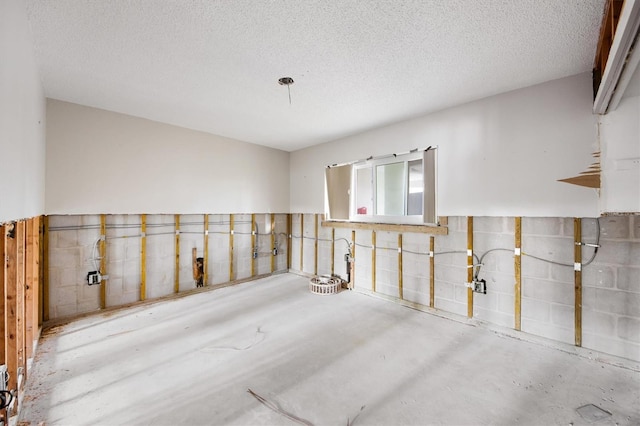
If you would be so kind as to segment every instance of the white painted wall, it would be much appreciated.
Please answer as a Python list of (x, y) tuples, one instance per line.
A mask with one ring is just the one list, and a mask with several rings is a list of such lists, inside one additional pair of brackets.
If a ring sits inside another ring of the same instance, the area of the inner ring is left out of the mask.
[(602, 150), (602, 173), (600, 210), (604, 213), (627, 212), (640, 212), (640, 92), (640, 66), (634, 74), (625, 94), (616, 110), (600, 117), (600, 134)]
[(324, 212), (324, 167), (328, 165), (434, 145), (438, 145), (438, 214), (453, 216), (594, 216), (598, 214), (598, 196), (595, 190), (558, 182), (559, 179), (575, 176), (586, 169), (592, 161), (591, 153), (597, 150), (596, 118), (592, 113), (591, 73), (585, 73), (491, 97), (328, 143), (293, 152), (290, 160), (291, 212)]
[(0, 4), (0, 198), (0, 223), (11, 220), (36, 216), (44, 213), (45, 117), (45, 100), (41, 83), (35, 60), (33, 45), (24, 6), (20, 0), (2, 0)]
[(287, 212), (289, 207), (289, 153), (205, 133), (103, 110), (49, 99), (47, 105), (46, 214), (135, 213), (198, 213)]

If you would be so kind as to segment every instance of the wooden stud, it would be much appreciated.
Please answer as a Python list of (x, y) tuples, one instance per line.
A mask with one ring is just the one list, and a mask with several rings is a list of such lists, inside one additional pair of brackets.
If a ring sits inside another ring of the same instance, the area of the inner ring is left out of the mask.
[(40, 273), (41, 269), (40, 264), (40, 239), (41, 217), (39, 216), (33, 218), (33, 233), (32, 237), (34, 246), (33, 255), (31, 266), (33, 270), (32, 294), (33, 296), (31, 314), (30, 320), (33, 328), (33, 344), (37, 341), (39, 335), (38, 331), (39, 325), (39, 308), (40, 304), (39, 300), (40, 286)]
[[(100, 222), (100, 240), (99, 245), (100, 267), (100, 274), (106, 274), (106, 231), (106, 215), (101, 213)], [(107, 280), (103, 279), (100, 285), (100, 303), (101, 309), (105, 309), (107, 304)]]
[(514, 260), (515, 282), (515, 287), (514, 291), (515, 297), (514, 299), (515, 303), (514, 311), (515, 321), (515, 329), (519, 331), (521, 330), (521, 295), (522, 291), (521, 270), (521, 249), (522, 245), (521, 240), (521, 217), (515, 217), (515, 228), (514, 232), (515, 236), (515, 249)]
[[(467, 285), (470, 285), (473, 280), (474, 268), (473, 245), (473, 217), (468, 217), (467, 222), (467, 268)], [(467, 306), (467, 314), (468, 318), (473, 318), (473, 302), (474, 296), (472, 287), (468, 287), (467, 292), (468, 305)]]
[(255, 214), (251, 214), (251, 248), (252, 252), (251, 259), (251, 277), (255, 276), (256, 267), (256, 263), (257, 259), (255, 258), (253, 253), (257, 253), (258, 249), (256, 245), (257, 238), (255, 226), (256, 221), (255, 220)]
[(146, 215), (142, 213), (141, 218), (141, 275), (140, 296), (140, 300), (143, 301), (146, 299)]
[(208, 286), (208, 260), (209, 256), (208, 253), (209, 231), (209, 215), (204, 213), (204, 225), (203, 258), (203, 286)]
[(372, 230), (371, 238), (372, 244), (372, 249), (371, 270), (372, 280), (371, 287), (373, 292), (376, 292), (376, 258), (377, 260), (376, 251), (376, 231)]
[[(22, 371), (23, 376), (25, 372), (26, 361), (25, 352), (26, 328), (25, 323), (25, 280), (26, 266), (25, 262), (26, 242), (26, 224), (23, 220), (18, 223), (16, 236), (17, 242), (17, 264), (18, 268), (16, 288), (16, 326), (17, 330), (16, 337), (16, 343), (18, 368)], [(16, 412), (18, 411), (16, 407)]]
[(234, 281), (234, 269), (233, 265), (234, 259), (234, 215), (230, 213), (229, 218), (229, 281)]
[(575, 346), (582, 347), (582, 270), (582, 248), (581, 243), (582, 239), (581, 230), (581, 218), (574, 218), (574, 260), (575, 264), (574, 271), (575, 295), (575, 305), (574, 309), (575, 315)]
[(430, 252), (429, 254), (430, 258), (429, 257), (430, 269), (430, 299), (429, 306), (434, 309), (435, 305), (435, 259), (434, 255), (435, 251), (435, 237), (430, 235), (430, 244), (429, 248)]
[(290, 270), (292, 266), (292, 214), (288, 213), (287, 216), (287, 232), (286, 230), (287, 238), (287, 270)]
[[(276, 236), (275, 225), (276, 221), (275, 214), (271, 213), (270, 217), (271, 229), (271, 243), (270, 247), (272, 250), (276, 248)], [(271, 256), (271, 273), (274, 273), (276, 269), (276, 256), (272, 251)]]
[(7, 269), (8, 265), (7, 258), (7, 227), (11, 225), (4, 226), (0, 225), (0, 303), (0, 307), (2, 314), (0, 317), (0, 364), (6, 364), (6, 325), (7, 311), (6, 307), (7, 305), (6, 298), (7, 276)]
[(174, 293), (179, 293), (180, 289), (180, 215), (176, 214), (174, 217), (175, 225), (175, 252), (174, 287)]
[[(17, 325), (17, 308), (16, 304), (17, 296), (17, 279), (18, 269), (17, 256), (18, 252), (17, 223), (13, 223), (5, 227), (7, 232), (5, 249), (6, 257), (5, 282), (5, 321), (6, 325), (5, 330), (6, 336), (5, 340), (6, 344), (5, 351), (7, 369), (9, 373), (9, 378), (8, 389), (13, 390), (17, 389), (17, 376), (18, 360), (17, 345), (16, 341), (18, 332)], [(9, 237), (10, 232), (13, 236)]]
[(351, 268), (350, 266), (351, 273), (350, 287), (352, 290), (355, 286), (355, 267), (356, 245), (356, 231), (352, 229), (352, 234), (351, 238), (352, 244), (351, 243), (352, 250)]
[(331, 256), (330, 265), (332, 277), (335, 273), (335, 258), (334, 260), (335, 254), (335, 230), (333, 227), (331, 230)]
[[(44, 288), (45, 266), (45, 246), (44, 242), (45, 228), (45, 216), (41, 215), (39, 222), (39, 265), (38, 288), (38, 302), (37, 323), (39, 328), (42, 324), (43, 320), (44, 294), (43, 296)], [(0, 281), (1, 286), (2, 281)]]
[(25, 265), (26, 269), (25, 284), (25, 348), (25, 359), (31, 358), (33, 353), (34, 329), (33, 315), (34, 305), (33, 307), (35, 283), (37, 272), (37, 259), (36, 254), (37, 239), (34, 238), (34, 233), (37, 237), (36, 225), (36, 221), (33, 217), (26, 222), (26, 248)]
[(42, 309), (43, 322), (48, 321), (50, 317), (49, 302), (49, 217), (44, 215), (43, 226), (43, 267), (44, 271), (43, 278), (43, 297)]
[(314, 275), (317, 276), (318, 272), (318, 218), (318, 214), (314, 214)]
[(403, 264), (402, 241), (402, 234), (398, 234), (398, 289), (399, 299), (403, 301)]
[(301, 213), (300, 216), (300, 272), (304, 272), (304, 264), (303, 260), (304, 260), (303, 254), (304, 238), (304, 214)]

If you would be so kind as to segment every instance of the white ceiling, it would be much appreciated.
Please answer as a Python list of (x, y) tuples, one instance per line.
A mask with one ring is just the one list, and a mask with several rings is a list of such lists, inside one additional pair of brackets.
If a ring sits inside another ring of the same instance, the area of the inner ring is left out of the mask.
[[(605, 0), (129, 0), (26, 0), (46, 96), (186, 127), (241, 140), (291, 151), (495, 94), (591, 70), (593, 62)], [(287, 88), (276, 81), (286, 75), (296, 80), (291, 87), (292, 105), (288, 99)]]

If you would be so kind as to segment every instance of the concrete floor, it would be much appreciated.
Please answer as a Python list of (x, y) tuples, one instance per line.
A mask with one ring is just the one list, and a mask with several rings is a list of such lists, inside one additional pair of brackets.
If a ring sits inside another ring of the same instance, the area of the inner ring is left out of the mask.
[[(536, 424), (591, 425), (640, 424), (640, 372), (572, 353), (571, 347), (522, 340), (480, 327), (420, 312), (366, 294), (344, 291), (335, 296), (315, 296), (307, 291), (307, 279), (291, 274), (284, 274), (210, 292), (80, 319), (46, 332), (39, 345), (34, 367), (28, 381), (20, 419), (25, 424), (93, 425), (102, 424), (204, 425), (221, 424), (250, 425), (288, 425), (294, 422), (258, 401), (248, 389), (304, 422), (320, 425), (479, 424)], [(581, 416), (575, 409), (590, 403), (612, 413), (593, 423)]]

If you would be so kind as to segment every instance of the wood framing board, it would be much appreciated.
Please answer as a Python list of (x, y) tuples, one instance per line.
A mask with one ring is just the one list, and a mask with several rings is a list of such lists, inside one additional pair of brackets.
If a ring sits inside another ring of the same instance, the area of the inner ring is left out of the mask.
[(300, 268), (300, 272), (304, 272), (303, 252), (304, 240), (304, 215), (302, 212), (300, 215)]
[(26, 247), (25, 266), (26, 270), (25, 283), (25, 355), (26, 359), (31, 358), (33, 354), (34, 325), (33, 317), (34, 305), (33, 307), (34, 297), (35, 282), (37, 275), (37, 258), (36, 254), (37, 244), (37, 227), (36, 219), (32, 218), (26, 222)]
[[(25, 285), (26, 265), (25, 261), (26, 245), (26, 221), (19, 221), (17, 225), (17, 231), (16, 235), (17, 243), (17, 263), (18, 269), (16, 291), (16, 313), (17, 331), (16, 338), (18, 370), (18, 379), (21, 371), (24, 376), (26, 363), (25, 348), (26, 335), (25, 312)], [(25, 382), (18, 380), (18, 385)], [(15, 411), (18, 412), (17, 406)]]
[(141, 270), (140, 299), (142, 301), (146, 300), (146, 215), (141, 213), (141, 253), (140, 264)]
[(350, 269), (351, 275), (350, 273), (351, 280), (350, 278), (349, 288), (352, 289), (355, 287), (355, 270), (356, 248), (356, 230), (352, 230), (351, 241), (352, 253), (352, 257), (350, 265)]
[(290, 270), (292, 266), (292, 214), (288, 212), (287, 217), (287, 228), (286, 232), (287, 238), (287, 270)]
[(430, 286), (430, 299), (429, 306), (434, 309), (435, 303), (435, 256), (434, 258), (435, 250), (435, 237), (430, 235), (429, 256), (429, 262), (430, 268), (429, 272)]
[(582, 250), (581, 243), (582, 239), (581, 230), (581, 218), (574, 218), (574, 260), (575, 264), (574, 269), (575, 299), (574, 309), (575, 315), (575, 346), (582, 347)]
[(37, 320), (36, 324), (40, 327), (43, 322), (43, 317), (44, 297), (43, 293), (44, 289), (45, 265), (45, 246), (44, 242), (45, 228), (45, 221), (46, 217), (42, 214), (39, 221), (39, 265), (38, 288), (38, 305)]
[(50, 282), (49, 277), (49, 217), (44, 215), (43, 222), (43, 285), (43, 289), (42, 318), (43, 322), (49, 320), (49, 286)]
[(6, 324), (5, 331), (5, 350), (7, 370), (9, 374), (8, 390), (17, 390), (18, 349), (17, 342), (18, 327), (17, 329), (17, 283), (18, 265), (17, 260), (18, 253), (17, 226), (16, 222), (5, 226), (7, 234), (5, 241), (6, 262), (5, 277), (5, 320)]
[(372, 230), (371, 238), (372, 244), (372, 250), (371, 269), (371, 273), (372, 279), (371, 288), (373, 292), (376, 292), (376, 257), (377, 259), (376, 252), (376, 231)]
[(468, 318), (473, 318), (473, 301), (474, 297), (473, 290), (470, 286), (473, 279), (474, 268), (473, 245), (473, 217), (468, 217), (467, 222), (467, 285), (469, 286), (467, 289), (467, 314)]
[(448, 227), (444, 226), (422, 225), (398, 224), (375, 223), (339, 221), (326, 220), (322, 222), (322, 227), (328, 227), (358, 230), (368, 230), (385, 231), (403, 233), (423, 233), (437, 235), (448, 235)]
[(330, 258), (331, 256), (330, 263), (330, 269), (332, 277), (335, 273), (335, 228), (331, 228), (331, 251)]
[(521, 237), (522, 229), (521, 223), (522, 219), (521, 217), (515, 217), (515, 225), (514, 234), (515, 242), (514, 265), (515, 278), (514, 299), (515, 304), (514, 311), (515, 329), (519, 331), (521, 330), (521, 295), (522, 291), (521, 268), (521, 263), (522, 241)]
[(0, 317), (0, 364), (7, 364), (6, 357), (6, 331), (7, 303), (6, 298), (7, 276), (7, 270), (8, 266), (7, 257), (7, 227), (11, 225), (6, 226), (0, 225), (0, 257), (1, 261), (0, 268), (0, 307), (2, 314)]
[(398, 289), (399, 299), (402, 300), (404, 299), (403, 294), (403, 250), (402, 235), (401, 232), (398, 236)]
[(318, 214), (314, 214), (314, 275), (318, 276)]
[[(32, 329), (32, 346), (34, 345), (39, 336), (39, 299), (40, 277), (40, 231), (41, 217), (39, 216), (32, 219), (33, 223), (32, 236), (34, 245), (31, 263), (31, 267), (33, 271), (32, 281), (31, 285), (32, 289), (31, 316), (27, 319), (30, 321)], [(30, 359), (33, 355), (33, 346), (29, 355)]]
[(174, 293), (178, 293), (180, 290), (180, 215), (176, 214), (174, 217), (175, 229), (175, 239), (174, 244), (175, 250), (174, 285)]
[(234, 269), (233, 265), (234, 261), (234, 215), (230, 213), (229, 218), (229, 280), (230, 282), (234, 280)]
[[(271, 244), (270, 246), (273, 251), (277, 248), (276, 243), (276, 229), (275, 231), (276, 218), (274, 213), (271, 213), (270, 216), (271, 239)], [(276, 252), (272, 252), (271, 259), (271, 273), (275, 272), (276, 268)]]
[[(100, 274), (105, 275), (106, 273), (106, 266), (107, 262), (106, 253), (106, 215), (101, 213), (100, 222), (100, 240), (99, 245), (100, 267)], [(103, 279), (100, 285), (100, 303), (101, 309), (106, 309), (107, 291), (108, 280)]]
[(204, 230), (203, 253), (203, 286), (208, 286), (208, 262), (209, 254), (208, 256), (209, 226), (209, 214), (204, 214)]
[(256, 255), (258, 253), (258, 249), (256, 245), (257, 238), (255, 225), (256, 223), (255, 214), (251, 214), (251, 248), (252, 252), (251, 257), (251, 269), (250, 276), (252, 277), (255, 275), (257, 258)]

